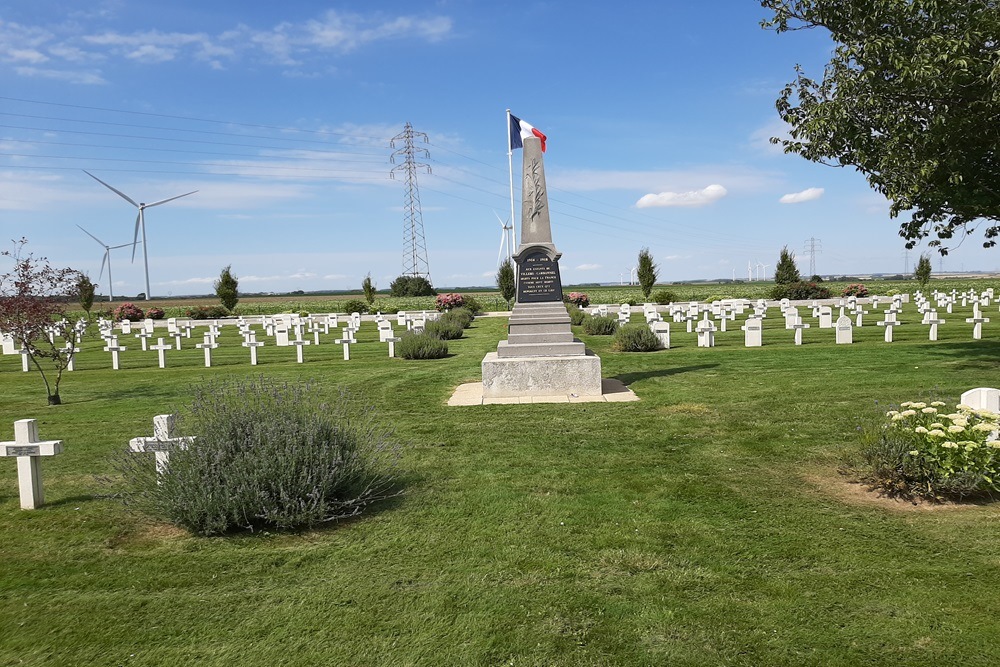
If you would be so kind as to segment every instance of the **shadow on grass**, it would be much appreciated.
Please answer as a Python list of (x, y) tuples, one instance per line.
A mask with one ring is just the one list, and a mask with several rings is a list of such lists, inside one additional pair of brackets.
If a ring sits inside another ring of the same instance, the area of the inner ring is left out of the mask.
[(922, 352), (934, 356), (955, 358), (957, 368), (964, 369), (973, 369), (985, 367), (994, 368), (1000, 357), (1000, 341), (981, 341), (957, 342), (944, 343), (938, 342), (932, 343), (922, 346)]
[(657, 377), (667, 377), (684, 373), (716, 368), (721, 364), (714, 363), (672, 368), (660, 369), (648, 371), (620, 374), (612, 377), (618, 379), (626, 385), (630, 385), (634, 382)]

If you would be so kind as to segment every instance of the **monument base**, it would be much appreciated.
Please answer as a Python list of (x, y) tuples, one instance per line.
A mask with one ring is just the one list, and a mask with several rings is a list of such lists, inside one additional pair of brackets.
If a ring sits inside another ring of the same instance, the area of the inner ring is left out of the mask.
[(483, 387), (483, 396), (487, 398), (533, 396), (545, 396), (557, 394), (575, 394), (579, 396), (600, 396), (602, 392), (601, 359), (588, 350), (586, 354), (567, 356), (500, 357), (494, 352), (488, 353), (482, 361)]

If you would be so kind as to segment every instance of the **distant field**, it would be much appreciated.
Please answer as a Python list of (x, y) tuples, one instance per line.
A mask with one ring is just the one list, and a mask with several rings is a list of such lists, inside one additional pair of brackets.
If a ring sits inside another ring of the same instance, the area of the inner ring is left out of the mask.
[[(359, 293), (323, 295), (290, 295), (242, 296), (235, 314), (250, 315), (275, 314), (285, 312), (346, 312), (345, 302), (362, 299)], [(766, 298), (773, 287), (773, 282), (758, 281), (749, 283), (679, 284), (664, 283), (656, 286), (653, 292), (665, 289), (676, 293), (680, 301), (708, 301), (726, 298), (742, 298), (753, 299)], [(183, 316), (186, 309), (205, 305), (218, 305), (219, 301), (214, 295), (197, 297), (155, 298), (147, 302), (133, 299), (117, 299), (112, 303), (105, 301), (95, 302), (94, 312), (110, 312), (113, 307), (125, 302), (131, 302), (141, 307), (156, 306), (164, 309), (167, 317)], [(564, 292), (576, 291), (588, 293), (591, 303), (619, 304), (629, 302), (639, 305), (645, 300), (638, 286), (581, 286), (565, 285)], [(402, 310), (428, 310), (434, 308), (434, 297), (394, 298), (380, 292), (371, 310), (392, 313)], [(972, 278), (933, 279), (927, 289), (944, 291), (974, 289), (981, 290), (994, 284), (1000, 287), (1000, 280), (994, 277)], [(899, 292), (913, 292), (920, 287), (915, 281), (895, 281), (880, 280), (864, 282), (872, 294), (887, 295)], [(461, 290), (462, 294), (473, 295), (485, 311), (506, 311), (506, 306), (496, 290)], [(834, 295), (839, 295), (850, 282), (824, 282)]]

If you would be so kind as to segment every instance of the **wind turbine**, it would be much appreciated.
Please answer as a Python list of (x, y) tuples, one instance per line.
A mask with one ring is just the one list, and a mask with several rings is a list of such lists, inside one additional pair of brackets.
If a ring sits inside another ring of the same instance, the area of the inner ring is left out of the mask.
[(125, 194), (86, 171), (84, 172), (112, 191), (120, 196), (138, 209), (138, 213), (135, 225), (134, 239), (132, 244), (133, 248), (132, 260), (134, 263), (135, 253), (135, 247), (137, 244), (140, 228), (142, 233), (143, 252), (145, 279), (145, 300), (150, 300), (151, 296), (149, 282), (147, 246), (144, 216), (144, 210), (147, 208), (160, 205), (198, 192), (197, 190), (158, 201), (149, 204), (136, 202)]
[(81, 230), (100, 244), (105, 249), (98, 281), (100, 282), (105, 265), (107, 264), (109, 276), (109, 301), (113, 301), (113, 289), (110, 254), (110, 250), (115, 249), (123, 248), (134, 244), (124, 244), (113, 246), (109, 246), (92, 234), (86, 230), (81, 226), (77, 225)]
[(510, 222), (509, 218), (505, 221), (500, 218), (498, 214), (494, 211), (496, 217), (502, 228), (502, 235), (500, 247), (498, 254), (498, 267), (501, 262), (501, 258), (504, 254), (506, 248), (506, 259), (509, 260), (512, 258), (513, 250), (513, 226)]

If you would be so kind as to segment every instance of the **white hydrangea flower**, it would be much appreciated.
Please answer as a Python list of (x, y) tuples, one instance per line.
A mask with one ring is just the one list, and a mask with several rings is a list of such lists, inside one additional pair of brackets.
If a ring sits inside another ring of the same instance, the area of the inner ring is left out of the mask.
[(933, 429), (926, 434), (931, 437), (945, 437), (946, 433), (940, 429)]
[(949, 442), (946, 442), (942, 443), (942, 447), (950, 449), (958, 449), (959, 445), (955, 442), (947, 441)]
[(917, 410), (921, 410), (926, 407), (927, 407), (926, 403), (922, 402), (913, 402), (908, 406), (910, 407)]
[(893, 417), (900, 413), (899, 412), (895, 410), (891, 410), (887, 412), (886, 413), (886, 417), (892, 418)]
[(968, 420), (963, 418), (959, 418), (959, 419), (952, 420), (954, 425), (960, 426), (963, 427), (968, 426)]
[(900, 421), (904, 419), (905, 419), (905, 415), (904, 415), (900, 413), (891, 416), (891, 421)]
[(965, 429), (962, 425), (953, 424), (947, 428), (948, 433), (956, 434), (957, 433), (961, 433), (965, 431)]
[(911, 409), (903, 410), (900, 414), (905, 417), (913, 416), (917, 414), (915, 410)]
[(936, 407), (941, 407), (947, 405), (942, 401), (934, 401), (929, 405)]
[(917, 426), (914, 430), (915, 433), (920, 434), (926, 434), (928, 433), (928, 429), (926, 427), (922, 426)]
[(933, 429), (943, 429), (945, 428), (943, 424), (939, 422), (935, 422), (935, 423), (930, 424), (928, 428)]
[(925, 407), (921, 409), (921, 412), (925, 414), (935, 414), (938, 412), (936, 408), (932, 407)]
[(912, 406), (912, 402), (908, 401), (900, 403), (900, 407), (903, 408), (908, 408)]
[(983, 422), (975, 424), (971, 428), (972, 431), (980, 432), (989, 433), (996, 429), (995, 425), (988, 423)]
[(991, 440), (986, 442), (986, 446), (991, 448), (994, 449), (1000, 449), (1000, 441), (995, 440)]

